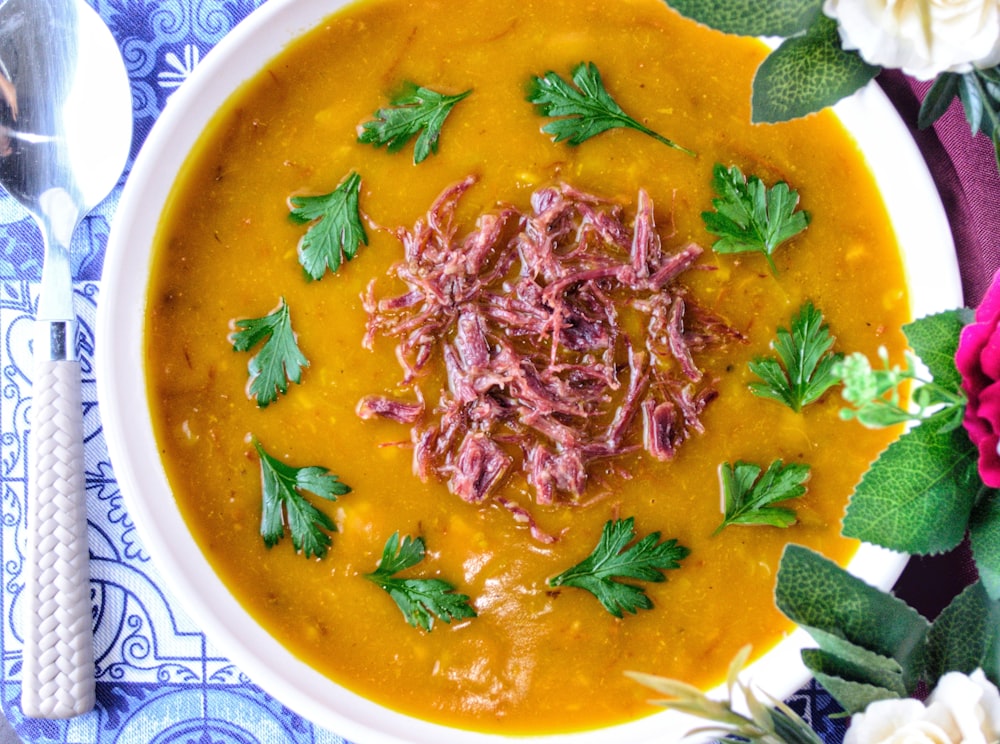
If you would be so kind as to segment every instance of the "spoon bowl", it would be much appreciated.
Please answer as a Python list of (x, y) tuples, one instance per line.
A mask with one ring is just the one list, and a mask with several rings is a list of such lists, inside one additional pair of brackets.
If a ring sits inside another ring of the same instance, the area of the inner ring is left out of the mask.
[(26, 716), (65, 718), (85, 712), (94, 705), (94, 671), (82, 433), (82, 413), (70, 249), (73, 234), (83, 217), (103, 200), (119, 180), (129, 154), (132, 137), (132, 103), (130, 85), (118, 45), (96, 12), (83, 0), (8, 0), (0, 3), (0, 185), (29, 211), (41, 230), (44, 258), (33, 349), (34, 371), (25, 564), (22, 708)]

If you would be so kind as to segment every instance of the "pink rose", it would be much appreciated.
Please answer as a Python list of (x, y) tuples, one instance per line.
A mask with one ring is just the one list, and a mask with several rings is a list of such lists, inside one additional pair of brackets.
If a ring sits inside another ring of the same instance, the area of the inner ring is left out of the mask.
[(1000, 488), (1000, 454), (997, 449), (1000, 444), (1000, 272), (998, 272), (975, 314), (975, 320), (962, 330), (955, 361), (962, 378), (962, 386), (968, 398), (964, 421), (964, 425), (973, 443), (979, 450), (979, 471), (984, 484), (994, 488)]

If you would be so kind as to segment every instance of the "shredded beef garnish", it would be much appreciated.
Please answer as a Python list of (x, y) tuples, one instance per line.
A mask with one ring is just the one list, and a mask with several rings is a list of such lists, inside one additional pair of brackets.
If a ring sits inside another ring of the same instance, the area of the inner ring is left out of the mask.
[[(493, 501), (530, 529), (536, 540), (555, 540), (538, 527), (528, 508), (500, 490), (510, 473), (520, 468), (539, 506), (580, 503), (594, 463), (644, 449), (655, 459), (670, 460), (693, 433), (702, 432), (701, 412), (718, 393), (697, 360), (698, 352), (743, 337), (723, 320), (698, 304), (677, 279), (697, 262), (704, 249), (692, 243), (670, 253), (664, 251), (648, 193), (640, 190), (631, 227), (620, 206), (565, 185), (535, 191), (526, 214), (507, 206), (481, 216), (470, 233), (460, 238), (454, 215), (461, 197), (477, 180), (471, 176), (445, 190), (413, 228), (392, 231), (403, 245), (405, 259), (391, 267), (390, 276), (403, 284), (402, 294), (379, 298), (374, 280), (362, 298), (369, 319), (364, 344), (371, 349), (377, 337), (395, 338), (403, 385), (415, 390), (412, 404), (378, 395), (365, 397), (357, 408), (363, 418), (379, 416), (412, 425), (414, 472), (423, 479), (438, 477), (461, 499), (476, 504)], [(432, 359), (442, 359), (447, 383), (432, 411), (425, 411), (421, 376)]]

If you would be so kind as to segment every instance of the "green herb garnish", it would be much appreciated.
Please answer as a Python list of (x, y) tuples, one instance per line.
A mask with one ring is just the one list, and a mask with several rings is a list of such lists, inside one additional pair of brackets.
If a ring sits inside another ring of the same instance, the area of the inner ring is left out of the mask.
[(649, 582), (665, 582), (664, 570), (680, 568), (679, 562), (691, 552), (673, 539), (660, 542), (660, 533), (655, 531), (626, 548), (635, 538), (634, 517), (606, 522), (598, 545), (587, 559), (546, 582), (552, 587), (563, 586), (577, 587), (591, 592), (612, 615), (621, 618), (624, 611), (635, 613), (640, 609), (651, 609), (653, 604), (641, 587), (617, 579), (633, 579)]
[(782, 327), (778, 329), (776, 339), (770, 344), (779, 357), (759, 357), (749, 363), (749, 370), (761, 378), (762, 382), (751, 382), (748, 387), (756, 395), (783, 403), (798, 413), (806, 405), (817, 400), (831, 387), (841, 381), (835, 368), (842, 355), (831, 352), (834, 341), (821, 312), (808, 300), (793, 319), (790, 331)]
[(417, 165), (433, 153), (437, 153), (441, 130), (446, 119), (455, 105), (470, 94), (471, 90), (455, 95), (446, 95), (412, 83), (406, 83), (402, 92), (391, 100), (391, 106), (377, 110), (374, 120), (363, 123), (358, 142), (387, 147), (388, 152), (398, 152), (414, 137), (418, 137), (414, 147), (413, 163)]
[(291, 206), (290, 217), (294, 223), (310, 225), (298, 246), (299, 262), (313, 280), (322, 279), (328, 267), (334, 273), (338, 271), (343, 261), (354, 258), (362, 244), (368, 245), (368, 238), (361, 219), (359, 201), (361, 178), (356, 172), (351, 172), (331, 193), (317, 196), (295, 196), (290, 199)]
[(641, 132), (673, 148), (694, 156), (693, 152), (664, 137), (640, 123), (624, 111), (610, 95), (604, 86), (599, 70), (593, 62), (581, 63), (572, 70), (573, 87), (555, 72), (549, 71), (542, 77), (532, 77), (529, 88), (528, 101), (536, 105), (540, 114), (546, 117), (561, 117), (543, 126), (542, 131), (553, 136), (555, 142), (566, 141), (575, 146), (605, 131), (616, 128), (630, 128)]
[(429, 632), (433, 629), (434, 616), (449, 624), (452, 620), (475, 617), (476, 613), (467, 595), (457, 593), (452, 585), (441, 579), (415, 578), (400, 578), (393, 575), (413, 566), (422, 561), (425, 555), (425, 545), (423, 539), (406, 536), (401, 540), (397, 531), (386, 542), (378, 568), (374, 572), (366, 574), (366, 578), (382, 588), (390, 595), (411, 626), (420, 627)]
[(720, 238), (713, 245), (713, 250), (718, 253), (762, 252), (766, 258), (773, 274), (778, 275), (772, 256), (777, 247), (806, 228), (810, 220), (809, 212), (796, 210), (799, 200), (798, 192), (789, 188), (785, 182), (779, 182), (768, 189), (760, 178), (754, 175), (746, 177), (736, 165), (728, 169), (717, 163), (713, 170), (713, 185), (718, 196), (712, 202), (715, 212), (703, 212), (702, 217), (707, 230)]
[(295, 550), (307, 557), (324, 558), (331, 544), (330, 532), (336, 531), (336, 525), (326, 514), (315, 507), (300, 493), (306, 490), (326, 500), (335, 501), (338, 496), (350, 493), (350, 488), (325, 468), (316, 466), (298, 468), (289, 466), (268, 454), (259, 442), (253, 443), (260, 458), (263, 508), (260, 532), (268, 548), (272, 547), (284, 536), (286, 527), (290, 533)]
[(262, 343), (261, 350), (248, 361), (249, 383), (248, 390), (249, 396), (255, 398), (259, 407), (266, 407), (277, 398), (278, 393), (286, 394), (289, 382), (301, 383), (301, 369), (310, 363), (298, 348), (296, 336), (292, 329), (288, 306), (282, 297), (277, 309), (264, 317), (237, 320), (233, 323), (236, 329), (230, 334), (229, 339), (235, 351), (246, 352)]
[(774, 504), (802, 496), (806, 491), (805, 483), (810, 476), (810, 466), (793, 462), (786, 466), (780, 459), (773, 461), (763, 475), (761, 466), (747, 462), (725, 463), (720, 467), (720, 476), (725, 512), (723, 522), (715, 529), (714, 535), (729, 525), (767, 525), (784, 528), (791, 526), (797, 519), (794, 511), (788, 508), (774, 506)]

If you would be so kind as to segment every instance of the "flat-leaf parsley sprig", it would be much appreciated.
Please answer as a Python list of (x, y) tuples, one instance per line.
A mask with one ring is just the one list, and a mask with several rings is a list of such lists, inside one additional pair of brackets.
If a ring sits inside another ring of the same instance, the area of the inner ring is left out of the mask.
[(654, 606), (642, 588), (619, 579), (634, 579), (647, 582), (662, 582), (666, 580), (664, 571), (677, 568), (690, 551), (673, 539), (660, 542), (660, 532), (654, 532), (631, 544), (635, 538), (634, 518), (611, 520), (605, 524), (598, 545), (588, 557), (575, 566), (548, 580), (551, 587), (566, 586), (581, 588), (595, 595), (608, 612), (621, 619), (626, 611), (635, 614), (640, 609), (650, 609)]
[(706, 211), (701, 214), (707, 231), (720, 238), (711, 246), (716, 253), (761, 252), (766, 258), (772, 273), (777, 276), (777, 268), (773, 259), (774, 252), (783, 243), (806, 229), (810, 221), (810, 213), (797, 209), (800, 195), (781, 180), (769, 189), (757, 175), (745, 176), (738, 166), (727, 167), (717, 163), (713, 170), (713, 186), (718, 196), (711, 201), (715, 212)]
[(751, 382), (748, 387), (755, 395), (783, 403), (796, 412), (800, 412), (804, 406), (816, 401), (829, 389), (840, 381), (836, 366), (842, 355), (831, 352), (835, 339), (830, 333), (822, 314), (810, 301), (806, 301), (792, 320), (791, 329), (779, 328), (771, 345), (778, 357), (759, 357), (750, 362), (749, 369), (762, 380)]
[(296, 336), (292, 328), (289, 308), (282, 296), (276, 310), (262, 317), (234, 320), (234, 329), (228, 337), (235, 351), (247, 352), (261, 344), (260, 350), (248, 361), (248, 396), (256, 399), (258, 407), (264, 408), (276, 400), (278, 394), (287, 392), (289, 381), (300, 384), (302, 367), (308, 366), (309, 362), (299, 349)]
[(765, 525), (784, 528), (794, 525), (798, 518), (792, 509), (775, 505), (804, 495), (811, 470), (808, 465), (801, 463), (784, 464), (780, 459), (772, 462), (764, 472), (759, 465), (742, 461), (722, 464), (719, 471), (724, 505), (724, 518), (713, 534), (717, 534), (730, 525)]
[(400, 94), (392, 98), (390, 107), (378, 109), (374, 119), (363, 123), (357, 141), (378, 147), (385, 146), (389, 152), (399, 152), (412, 138), (417, 137), (414, 147), (413, 164), (419, 164), (431, 154), (437, 154), (441, 132), (446, 119), (457, 104), (471, 94), (471, 89), (455, 95), (446, 95), (408, 81)]
[(368, 245), (368, 237), (361, 218), (360, 203), (361, 176), (352, 170), (333, 191), (325, 195), (309, 196), (294, 196), (290, 198), (290, 218), (294, 223), (310, 225), (298, 244), (299, 261), (311, 279), (320, 280), (328, 269), (336, 274), (343, 262), (353, 259), (362, 245)]
[(467, 595), (456, 592), (455, 587), (443, 579), (433, 578), (402, 578), (394, 575), (418, 564), (424, 559), (426, 552), (425, 543), (421, 537), (413, 538), (408, 535), (401, 539), (397, 531), (387, 540), (377, 569), (365, 577), (380, 587), (388, 593), (411, 626), (431, 631), (436, 617), (446, 623), (457, 620), (475, 617), (476, 613)]
[(647, 127), (625, 112), (606, 90), (598, 68), (593, 62), (581, 62), (572, 71), (572, 85), (552, 70), (541, 77), (533, 76), (529, 85), (528, 101), (536, 105), (538, 112), (544, 117), (557, 117), (543, 127), (542, 131), (553, 136), (555, 142), (567, 141), (571, 145), (579, 145), (592, 137), (611, 129), (628, 128), (641, 132), (672, 148), (693, 156), (695, 153)]
[(295, 550), (307, 558), (311, 557), (324, 558), (332, 542), (330, 532), (336, 531), (336, 525), (329, 516), (315, 507), (302, 495), (302, 491), (310, 492), (323, 499), (333, 501), (339, 496), (349, 493), (351, 489), (325, 468), (317, 466), (293, 467), (268, 454), (258, 440), (253, 443), (260, 459), (262, 492), (262, 515), (260, 533), (267, 547), (272, 547), (284, 537), (286, 529), (290, 533)]

